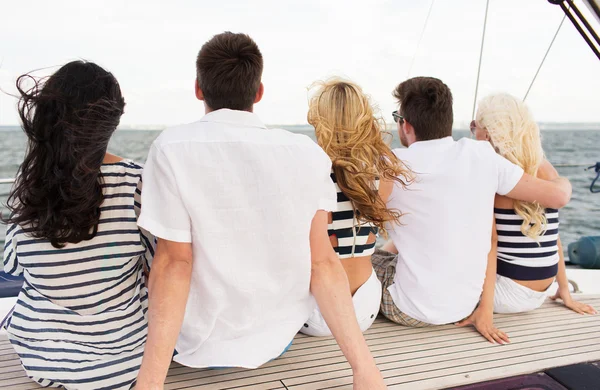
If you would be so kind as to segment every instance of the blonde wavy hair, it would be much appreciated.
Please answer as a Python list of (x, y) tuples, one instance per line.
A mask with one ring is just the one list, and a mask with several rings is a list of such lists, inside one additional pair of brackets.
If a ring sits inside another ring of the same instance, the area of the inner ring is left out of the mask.
[[(383, 121), (375, 117), (374, 109), (369, 100), (357, 84), (337, 78), (314, 83), (309, 89), (315, 93), (309, 100), (308, 122), (315, 128), (317, 142), (331, 158), (333, 169), (339, 188), (351, 201), (359, 220), (372, 223), (386, 236), (386, 230), (384, 226), (387, 222), (398, 223), (402, 214), (397, 210), (388, 209), (379, 196), (375, 183), (378, 178), (397, 182), (406, 187), (412, 179), (412, 172), (392, 152), (388, 142), (392, 139), (391, 134), (384, 131), (385, 125)], [(387, 135), (387, 142), (383, 139)]]
[[(476, 118), (478, 126), (487, 130), (492, 144), (498, 153), (513, 163), (523, 168), (526, 173), (536, 177), (539, 168), (545, 157), (541, 142), (540, 130), (530, 111), (523, 101), (505, 93), (500, 93), (487, 96), (479, 102)], [(523, 220), (520, 231), (525, 235), (537, 241), (547, 228), (547, 221), (543, 207), (537, 202), (532, 203), (519, 201), (514, 201), (514, 210)]]

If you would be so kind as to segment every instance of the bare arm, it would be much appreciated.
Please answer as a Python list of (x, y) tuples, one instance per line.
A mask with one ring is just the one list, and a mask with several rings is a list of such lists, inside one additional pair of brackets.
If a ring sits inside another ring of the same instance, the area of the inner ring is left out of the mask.
[(580, 314), (597, 314), (597, 311), (592, 306), (573, 300), (569, 290), (569, 285), (567, 277), (562, 244), (560, 238), (558, 238), (558, 247), (560, 259), (558, 265), (558, 271), (556, 279), (559, 287), (557, 293), (550, 298), (554, 300), (561, 298), (566, 307)]
[[(394, 182), (389, 180), (381, 179), (380, 184), (379, 191), (379, 195), (383, 202), (387, 202), (393, 190)], [(394, 244), (392, 240), (388, 240), (383, 246), (382, 244), (381, 250), (396, 254), (398, 254), (398, 251)]]
[(181, 243), (159, 239), (149, 279), (149, 307), (148, 314), (149, 320), (148, 335), (141, 367), (138, 376), (136, 389), (162, 389), (173, 354), (182, 323), (189, 292), (192, 267), (192, 249), (190, 243)]
[(492, 246), (488, 256), (485, 279), (479, 308), (492, 316), (493, 312), (494, 293), (497, 267), (497, 238), (496, 225), (494, 221), (493, 225), (492, 236)]
[(560, 237), (558, 237), (557, 241), (558, 251), (560, 259), (558, 265), (558, 271), (556, 280), (558, 281), (559, 289), (563, 289), (568, 291), (569, 287), (568, 280), (566, 274), (566, 268), (564, 260), (564, 254), (562, 244)]
[(394, 182), (390, 180), (387, 180), (382, 178), (380, 181), (379, 188), (378, 192), (379, 196), (384, 203), (386, 203), (393, 190)]
[(554, 168), (548, 161), (544, 161), (539, 169), (538, 178), (525, 173), (513, 190), (506, 194), (507, 197), (517, 200), (532, 202), (536, 201), (544, 206), (552, 208), (561, 208), (568, 204), (572, 191), (571, 185), (567, 178), (560, 177)]
[(311, 257), (312, 261), (311, 282), (310, 288), (319, 306), (321, 312), (332, 333), (353, 370), (355, 389), (385, 389), (385, 385), (357, 322), (346, 274), (330, 243), (327, 233), (327, 211), (319, 210), (312, 221), (310, 236)]
[(478, 332), (490, 342), (502, 344), (510, 342), (508, 335), (495, 327), (493, 321), (493, 315), (494, 295), (497, 266), (497, 234), (495, 220), (492, 229), (492, 244), (491, 249), (488, 255), (485, 280), (479, 306), (475, 310), (472, 315), (458, 324), (460, 326), (474, 325)]

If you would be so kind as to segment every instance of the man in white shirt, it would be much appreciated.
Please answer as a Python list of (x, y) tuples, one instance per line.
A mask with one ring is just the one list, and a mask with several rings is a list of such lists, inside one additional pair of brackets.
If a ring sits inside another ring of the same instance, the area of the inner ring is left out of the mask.
[(336, 207), (336, 190), (330, 179), (331, 162), (326, 154), (308, 137), (276, 129), (268, 129), (253, 112), (253, 105), (261, 100), (263, 93), (261, 80), (263, 65), (262, 56), (255, 42), (246, 35), (227, 32), (215, 36), (202, 47), (197, 58), (196, 97), (203, 101), (207, 114), (197, 122), (164, 130), (151, 147), (143, 176), (142, 211), (138, 223), (159, 238), (149, 282), (149, 325), (147, 342), (136, 388), (161, 388), (175, 349), (174, 360), (189, 367), (236, 367), (255, 368), (277, 357), (287, 350), (294, 336), (313, 311), (312, 293), (353, 370), (356, 388), (384, 388), (383, 381), (357, 324), (345, 273), (331, 246), (327, 233), (327, 213)]
[(494, 294), (496, 252), (492, 245), (494, 197), (498, 194), (525, 201), (537, 201), (549, 207), (561, 208), (570, 200), (571, 188), (569, 181), (561, 177), (554, 181), (544, 181), (525, 174), (522, 169), (497, 154), (489, 142), (480, 142), (465, 138), (455, 142), (452, 137), (452, 95), (449, 88), (437, 78), (417, 77), (401, 83), (393, 93), (399, 103), (399, 110), (393, 113), (402, 144), (408, 148), (395, 149), (395, 154), (415, 172), (415, 181), (406, 188), (396, 185), (387, 202), (388, 207), (402, 212), (401, 225), (390, 226), (389, 231), (391, 241), (373, 255), (372, 261), (384, 288), (381, 308), (384, 315), (393, 321), (408, 326), (423, 326), (454, 323), (467, 318), (466, 324), (473, 324), (489, 341), (502, 343), (508, 341), (508, 337), (490, 322), (493, 308), (482, 303), (478, 306), (482, 294)]

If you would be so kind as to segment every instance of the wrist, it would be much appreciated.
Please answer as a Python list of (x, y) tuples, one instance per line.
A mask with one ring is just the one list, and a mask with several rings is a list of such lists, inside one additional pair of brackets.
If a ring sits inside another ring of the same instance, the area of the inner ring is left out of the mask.
[(560, 292), (560, 297), (563, 301), (564, 302), (568, 302), (572, 301), (572, 298), (569, 290), (567, 289), (565, 290)]
[(372, 372), (372, 370), (378, 370), (377, 366), (373, 357), (369, 349), (367, 348), (365, 353), (358, 359), (352, 361), (348, 360), (353, 372), (356, 373), (365, 373)]
[(480, 313), (485, 314), (493, 315), (493, 304), (480, 304), (475, 311)]
[(141, 370), (137, 377), (135, 389), (144, 390), (162, 390), (164, 386), (164, 380), (157, 380), (156, 378), (152, 378), (152, 374), (151, 376), (145, 375), (145, 372)]
[(364, 364), (360, 364), (355, 366), (350, 366), (352, 367), (353, 375), (360, 375), (367, 376), (379, 371), (379, 370), (374, 360), (375, 359), (370, 358), (371, 362), (365, 362)]
[(150, 382), (138, 379), (136, 382), (135, 389), (138, 390), (163, 390), (163, 385), (158, 383)]

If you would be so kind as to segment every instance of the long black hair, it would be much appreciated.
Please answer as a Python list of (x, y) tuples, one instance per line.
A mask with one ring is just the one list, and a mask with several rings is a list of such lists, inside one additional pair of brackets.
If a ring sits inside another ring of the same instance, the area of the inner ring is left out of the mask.
[[(94, 63), (81, 61), (73, 61), (63, 66), (47, 79), (38, 80), (28, 73), (19, 77), (16, 84), (20, 97), (18, 108), (23, 130), (28, 138), (25, 158), (19, 169), (15, 184), (6, 203), (10, 213), (3, 221), (20, 225), (28, 234), (34, 237), (49, 240), (54, 247), (61, 248), (67, 243), (76, 243), (93, 238), (97, 234), (100, 215), (100, 206), (104, 199), (102, 188), (101, 166), (111, 137), (119, 123), (125, 104), (118, 82), (113, 75)], [(23, 85), (33, 81), (33, 87), (27, 88)]]

